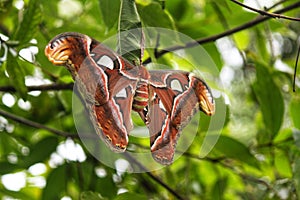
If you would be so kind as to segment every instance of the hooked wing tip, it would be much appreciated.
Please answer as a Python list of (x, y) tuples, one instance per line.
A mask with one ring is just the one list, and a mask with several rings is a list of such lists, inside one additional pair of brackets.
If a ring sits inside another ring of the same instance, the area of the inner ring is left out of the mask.
[(200, 110), (204, 112), (205, 114), (210, 116), (214, 114), (215, 112), (215, 103), (213, 97), (213, 96), (210, 89), (206, 84), (204, 81), (199, 81), (197, 85), (196, 92), (198, 93), (199, 103)]
[(79, 33), (70, 32), (66, 32), (58, 35), (51, 40), (45, 48), (44, 52), (46, 56), (49, 60), (51, 62), (55, 65), (63, 65), (69, 62), (70, 62), (70, 56), (79, 48), (80, 50), (79, 44), (86, 39), (90, 38), (89, 37)]
[(210, 116), (214, 114), (215, 112), (215, 105), (213, 99), (212, 100), (212, 101), (208, 99), (207, 98), (207, 97), (201, 95), (200, 98), (200, 107), (201, 111), (203, 111), (206, 115)]

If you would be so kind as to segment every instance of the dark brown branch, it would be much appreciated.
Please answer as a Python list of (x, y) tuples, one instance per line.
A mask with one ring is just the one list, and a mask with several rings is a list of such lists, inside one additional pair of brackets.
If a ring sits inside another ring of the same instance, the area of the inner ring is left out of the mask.
[(66, 132), (61, 131), (44, 125), (30, 120), (24, 118), (7, 112), (1, 109), (0, 110), (0, 115), (4, 117), (12, 120), (19, 123), (32, 127), (39, 129), (41, 129), (46, 130), (55, 134), (59, 136), (75, 138), (79, 135)]
[(297, 91), (296, 90), (296, 78), (298, 63), (300, 51), (300, 45), (299, 43), (298, 52), (297, 50), (297, 55), (295, 64), (294, 69), (293, 84), (293, 92)]
[(275, 13), (268, 12), (263, 10), (256, 9), (252, 7), (246, 5), (236, 0), (230, 0), (233, 2), (236, 4), (237, 4), (252, 11), (259, 13), (259, 14), (268, 16), (272, 18), (277, 18), (286, 19), (294, 21), (300, 21), (300, 18), (291, 17)]
[[(189, 42), (184, 45), (173, 46), (162, 50), (158, 51), (156, 58), (158, 58), (171, 51), (174, 51), (187, 48), (190, 48), (198, 45), (216, 41), (216, 40), (233, 34), (243, 30), (247, 29), (265, 21), (272, 18), (269, 16), (263, 15), (265, 16), (260, 15), (253, 20), (245, 23), (245, 24), (239, 26), (234, 28), (215, 35), (203, 38), (201, 38), (195, 41)], [(273, 13), (277, 14), (280, 14), (297, 8), (300, 7), (300, 2), (297, 2), (284, 8), (278, 10)], [(151, 62), (151, 58), (149, 56), (143, 63), (143, 64), (147, 64)]]
[[(31, 91), (47, 91), (68, 90), (72, 90), (73, 88), (73, 83), (67, 84), (62, 84), (52, 83), (54, 84), (37, 85), (31, 86), (27, 86), (27, 90), (30, 92)], [(0, 86), (0, 91), (5, 92), (16, 92), (16, 89), (12, 86)]]

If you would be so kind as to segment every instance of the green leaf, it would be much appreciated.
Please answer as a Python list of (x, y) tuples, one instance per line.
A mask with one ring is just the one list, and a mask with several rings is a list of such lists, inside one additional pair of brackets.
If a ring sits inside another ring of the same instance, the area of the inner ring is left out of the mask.
[(233, 36), (235, 40), (235, 44), (237, 45), (238, 49), (243, 50), (247, 48), (248, 48), (250, 41), (250, 35), (249, 31), (243, 31), (239, 32), (233, 35)]
[(58, 98), (63, 106), (66, 112), (71, 112), (72, 110), (72, 95), (73, 95), (71, 91), (67, 91), (61, 92), (61, 90), (58, 94)]
[(150, 27), (159, 27), (171, 29), (175, 29), (175, 26), (173, 21), (171, 17), (164, 11), (159, 3), (153, 2), (145, 6), (143, 5), (139, 5), (138, 3), (138, 11), (142, 21), (144, 24)]
[(295, 158), (293, 166), (293, 180), (295, 184), (295, 188), (296, 190), (297, 196), (300, 196), (300, 157), (298, 154)]
[(66, 165), (62, 165), (52, 170), (47, 179), (47, 183), (43, 191), (42, 195), (42, 199), (45, 200), (55, 199), (59, 199), (61, 198), (61, 194), (64, 190), (65, 192), (66, 182)]
[[(2, 134), (0, 134), (0, 158), (3, 155), (7, 155), (12, 152), (18, 152), (19, 148), (18, 147), (19, 144), (18, 141), (13, 138), (8, 134), (6, 134), (2, 132)], [(1, 125), (1, 121), (0, 123)], [(1, 164), (0, 166), (1, 168)]]
[(122, 0), (121, 2), (121, 6), (119, 22), (119, 27), (118, 50), (121, 55), (129, 61), (133, 63), (134, 64), (139, 64), (143, 49), (144, 48), (143, 43), (143, 36), (141, 26), (140, 18), (137, 11), (136, 5), (134, 0)]
[(42, 18), (40, 4), (39, 0), (31, 0), (28, 4), (28, 8), (26, 8), (24, 12), (23, 19), (16, 30), (12, 39), (18, 41), (21, 47), (24, 43), (25, 44), (31, 40), (38, 29), (40, 23)]
[(292, 133), (293, 134), (293, 138), (296, 146), (300, 151), (300, 131), (298, 129), (294, 129)]
[(23, 165), (25, 168), (30, 166), (36, 163), (44, 161), (44, 160), (49, 158), (52, 152), (53, 153), (55, 151), (58, 144), (58, 139), (55, 137), (48, 137), (43, 139), (36, 144), (35, 144), (31, 150), (30, 155), (26, 157), (22, 160)]
[(256, 96), (260, 105), (261, 110), (263, 115), (263, 119), (265, 126), (269, 131), (271, 135), (272, 140), (277, 134), (281, 126), (283, 118), (284, 111), (284, 107), (283, 98), (281, 94), (280, 90), (273, 80), (272, 75), (267, 67), (263, 64), (257, 63), (256, 68), (256, 75), (257, 79), (253, 86)]
[(221, 70), (221, 68), (224, 64), (220, 56), (220, 54), (213, 53), (215, 52), (219, 51), (218, 50), (215, 44), (214, 43), (210, 43), (208, 44), (203, 45), (203, 47), (211, 57), (215, 64), (218, 69)]
[[(256, 159), (250, 152), (248, 148), (243, 144), (237, 140), (227, 136), (221, 135), (220, 136), (217, 142), (214, 147), (214, 149), (223, 154), (227, 157), (233, 158), (248, 164), (249, 165), (256, 167), (258, 167), (258, 163)], [(208, 137), (218, 137), (215, 135), (211, 135), (209, 136), (205, 136)]]
[(136, 28), (140, 28), (141, 26), (140, 18), (138, 13), (137, 10), (136, 5), (134, 0), (122, 0), (121, 3), (121, 7), (119, 23), (119, 31), (124, 31)]
[(121, 4), (120, 0), (99, 0), (100, 9), (102, 14), (102, 18), (106, 26), (110, 29), (115, 25), (118, 20), (119, 16), (120, 8), (120, 4)]
[[(96, 186), (95, 179), (99, 180), (98, 179), (98, 177), (95, 173), (95, 165), (90, 162), (79, 162), (81, 163), (76, 162), (72, 162), (68, 164), (71, 169), (67, 171), (73, 171), (69, 173), (75, 174), (72, 177), (72, 181), (73, 183), (78, 185), (82, 185), (81, 189), (82, 191), (86, 191), (88, 193), (90, 189), (90, 185), (88, 184), (82, 184), (82, 180), (84, 180), (84, 183), (91, 183), (89, 182), (93, 181), (93, 190), (100, 194), (102, 195), (100, 196), (104, 196), (101, 191), (100, 192)], [(106, 188), (105, 188), (106, 190), (108, 189)], [(85, 170), (80, 170), (83, 169)]]
[(33, 195), (32, 194), (28, 194), (22, 191), (12, 191), (5, 189), (0, 188), (0, 193), (2, 197), (4, 196), (8, 196), (13, 198), (14, 199), (34, 199)]
[(278, 174), (282, 175), (280, 176), (291, 178), (292, 176), (292, 172), (291, 167), (292, 163), (290, 163), (289, 157), (288, 153), (286, 153), (283, 151), (277, 150), (274, 155), (275, 155), (275, 166), (277, 170)]
[(300, 130), (300, 111), (299, 113), (300, 109), (300, 100), (299, 96), (294, 96), (294, 97), (291, 102), (290, 105), (290, 112), (293, 123), (296, 128)]
[(105, 177), (97, 178), (97, 180), (95, 182), (95, 187), (96, 191), (100, 193), (103, 197), (105, 197), (109, 199), (113, 199), (116, 195), (117, 194), (118, 186), (117, 188), (113, 179), (112, 180), (113, 172), (106, 170), (107, 174)]
[(257, 39), (256, 40), (257, 44), (256, 44), (258, 51), (257, 55), (262, 59), (265, 60), (269, 60), (270, 56), (268, 52), (266, 43), (267, 43), (266, 39), (263, 34), (264, 34), (264, 31), (262, 31), (259, 29), (255, 29), (256, 37)]
[(148, 197), (140, 194), (132, 193), (123, 193), (117, 196), (116, 197), (114, 200), (126, 200), (131, 199), (136, 200), (134, 199), (143, 200), (148, 200)]
[(8, 53), (7, 57), (6, 66), (6, 70), (9, 76), (11, 83), (15, 88), (19, 94), (20, 94), (21, 98), (26, 99), (27, 95), (27, 88), (25, 84), (25, 75), (24, 71), (19, 64), (17, 60), (19, 58), (16, 56), (12, 55), (12, 53)]
[(103, 200), (106, 198), (101, 197), (101, 195), (97, 193), (90, 191), (85, 191), (87, 192), (82, 192), (80, 195), (80, 200)]
[(224, 196), (225, 192), (228, 182), (228, 178), (226, 177), (222, 178), (221, 178), (216, 181), (213, 187), (211, 194), (211, 199), (224, 199)]
[(166, 1), (166, 8), (175, 19), (176, 21), (180, 21), (187, 13), (189, 11), (189, 7), (191, 7), (191, 6), (188, 2), (180, 0), (173, 0), (171, 1)]
[(20, 168), (20, 167), (21, 166), (17, 165), (7, 162), (0, 162), (0, 174), (3, 174), (1, 175), (11, 173)]

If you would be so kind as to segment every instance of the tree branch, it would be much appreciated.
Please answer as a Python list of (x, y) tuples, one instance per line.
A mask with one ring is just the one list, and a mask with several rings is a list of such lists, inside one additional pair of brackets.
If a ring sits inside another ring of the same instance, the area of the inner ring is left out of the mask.
[[(74, 84), (72, 83), (68, 84), (64, 84), (52, 83), (54, 84), (37, 85), (31, 86), (27, 86), (27, 90), (30, 92), (31, 91), (49, 91), (54, 90), (52, 91), (63, 90), (72, 90)], [(16, 92), (16, 90), (14, 86), (0, 86), (0, 91), (5, 92)]]
[(78, 136), (77, 134), (74, 134), (55, 129), (44, 125), (30, 120), (24, 118), (7, 112), (1, 109), (0, 110), (0, 115), (4, 117), (28, 126), (33, 127), (39, 129), (41, 129), (46, 130), (55, 134), (59, 136), (75, 138), (79, 137)]
[[(216, 41), (216, 40), (226, 36), (228, 36), (243, 30), (247, 29), (265, 21), (272, 18), (270, 16), (262, 15), (260, 15), (253, 20), (241, 25), (223, 32), (215, 35), (203, 38), (197, 39), (199, 40), (189, 42), (184, 45), (180, 45), (172, 46), (162, 50), (158, 51), (156, 55), (156, 59), (171, 51), (174, 51), (187, 48), (190, 48), (198, 45)], [(280, 14), (297, 8), (300, 7), (300, 2), (296, 2), (296, 3), (290, 5), (284, 8), (278, 10), (273, 13), (277, 14)], [(143, 63), (143, 64), (147, 64), (151, 62), (151, 58), (149, 56)]]
[(259, 14), (268, 16), (272, 18), (277, 18), (286, 19), (294, 21), (300, 21), (300, 18), (291, 17), (275, 13), (273, 13), (262, 10), (257, 9), (246, 5), (236, 0), (230, 0), (233, 2), (236, 4), (237, 4), (252, 11), (259, 13)]
[(133, 163), (137, 165), (141, 170), (145, 171), (146, 174), (152, 179), (167, 190), (177, 198), (180, 200), (184, 200), (186, 198), (184, 198), (174, 190), (170, 187), (158, 177), (152, 173), (142, 164), (131, 156), (129, 153), (125, 152), (124, 153), (129, 160)]

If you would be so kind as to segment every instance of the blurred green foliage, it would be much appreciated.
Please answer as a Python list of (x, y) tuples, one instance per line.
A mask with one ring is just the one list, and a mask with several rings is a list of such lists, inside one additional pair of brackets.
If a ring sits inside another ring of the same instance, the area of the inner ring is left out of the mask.
[[(44, 55), (44, 48), (51, 38), (60, 33), (69, 31), (80, 32), (102, 41), (122, 30), (138, 27), (154, 26), (178, 31), (198, 40), (222, 33), (256, 19), (260, 15), (248, 11), (230, 1), (208, 0), (138, 0), (134, 1), (106, 0), (53, 0), (49, 1), (33, 0), (0, 0), (0, 100), (0, 110), (67, 133), (71, 133), (71, 137), (55, 134), (42, 128), (36, 128), (0, 115), (0, 198), (27, 199), (82, 199), (177, 199), (166, 188), (155, 181), (152, 176), (146, 173), (137, 174), (128, 172), (121, 174), (97, 161), (85, 148), (77, 136), (72, 113), (72, 91), (58, 88), (54, 91), (43, 90), (33, 93), (28, 86), (51, 84), (63, 85), (72, 82), (70, 75), (64, 68), (53, 66)], [(213, 39), (203, 43), (204, 48), (214, 61), (220, 71), (215, 82), (208, 81), (212, 88), (222, 93), (222, 101), (226, 101), (226, 121), (218, 141), (211, 152), (202, 159), (198, 155), (209, 120), (201, 115), (200, 127), (192, 145), (187, 152), (170, 166), (152, 172), (184, 199), (300, 199), (300, 108), (299, 79), (296, 80), (296, 92), (292, 92), (293, 70), (298, 46), (299, 22), (280, 19), (270, 19), (255, 26), (250, 26), (241, 31), (216, 41)], [(84, 160), (68, 159), (61, 156), (62, 161), (53, 165), (53, 157), (58, 156), (58, 149), (61, 144), (65, 144), (69, 140), (82, 147), (86, 155)], [(25, 185), (16, 192), (4, 186), (3, 176), (23, 171), (26, 175)], [(172, 53), (166, 53), (157, 61), (172, 67), (174, 63), (184, 70), (180, 59), (172, 59)], [(297, 0), (283, 1), (272, 8), (271, 12), (295, 4)], [(38, 163), (42, 163), (46, 169), (40, 174), (36, 175), (29, 170)], [(295, 17), (300, 16), (299, 4), (284, 14)], [(32, 179), (41, 178), (46, 183), (39, 185), (33, 184)], [(25, 49), (32, 52), (29, 57), (21, 53)], [(141, 124), (136, 115), (132, 118), (136, 124)], [(218, 85), (219, 80), (223, 80), (223, 89)], [(150, 51), (146, 53), (154, 59), (154, 53)], [(8, 106), (7, 99), (13, 104)], [(263, 3), (260, 8), (265, 9)]]

